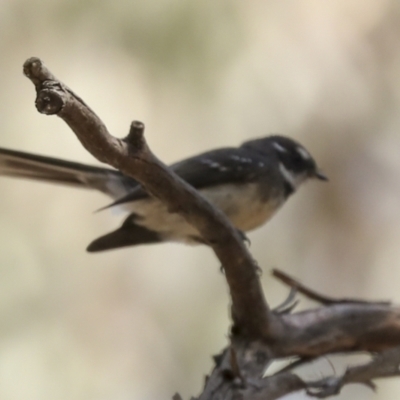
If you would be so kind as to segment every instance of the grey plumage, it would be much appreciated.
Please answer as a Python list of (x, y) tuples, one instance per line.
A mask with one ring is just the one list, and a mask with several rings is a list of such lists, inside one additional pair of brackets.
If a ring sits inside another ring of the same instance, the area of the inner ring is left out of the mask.
[[(302, 182), (312, 177), (325, 178), (319, 171), (313, 159), (304, 147), (291, 139), (279, 136), (270, 137), (249, 141), (236, 148), (225, 148), (209, 151), (173, 164), (170, 168), (185, 181), (197, 189), (210, 201), (222, 210), (239, 230), (249, 231), (265, 223), (280, 207)], [(33, 179), (87, 188), (96, 189), (110, 196), (114, 201), (109, 207), (118, 205), (131, 212), (120, 228), (93, 241), (88, 247), (88, 251), (98, 251), (140, 244), (156, 243), (162, 241), (183, 241), (189, 243), (203, 242), (196, 229), (191, 226), (178, 214), (171, 214), (161, 202), (149, 196), (139, 183), (118, 171), (109, 168), (95, 167), (77, 163), (0, 148), (0, 175)]]

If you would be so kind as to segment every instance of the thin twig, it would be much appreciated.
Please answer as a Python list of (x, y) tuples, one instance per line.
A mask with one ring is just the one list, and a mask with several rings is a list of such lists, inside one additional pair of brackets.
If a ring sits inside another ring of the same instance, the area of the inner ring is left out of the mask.
[(323, 295), (307, 287), (289, 275), (278, 269), (273, 269), (272, 274), (274, 277), (290, 287), (296, 289), (300, 293), (311, 299), (316, 301), (324, 305), (343, 304), (365, 304), (386, 305), (390, 305), (391, 303), (387, 301), (368, 301), (359, 299), (349, 298), (343, 298), (339, 299)]
[(298, 304), (298, 300), (294, 300), (297, 294), (297, 289), (292, 287), (287, 298), (280, 304), (272, 310), (274, 313), (282, 315), (283, 314), (287, 314), (291, 312)]

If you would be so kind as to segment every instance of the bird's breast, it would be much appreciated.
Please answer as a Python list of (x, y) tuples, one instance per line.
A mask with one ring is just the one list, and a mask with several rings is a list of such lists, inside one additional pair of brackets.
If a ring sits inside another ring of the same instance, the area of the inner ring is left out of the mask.
[[(267, 196), (261, 195), (258, 184), (254, 183), (250, 183), (241, 185), (233, 184), (221, 185), (199, 190), (201, 194), (205, 197), (227, 215), (235, 227), (243, 231), (248, 231), (256, 228), (265, 223), (278, 209), (284, 203), (284, 196), (271, 193)], [(168, 212), (167, 207), (157, 199), (151, 198), (145, 199), (126, 204), (125, 208), (139, 216), (135, 223), (157, 232), (170, 240), (191, 241), (191, 238), (198, 237), (199, 233), (195, 228), (188, 224), (184, 218), (177, 214)]]
[(284, 202), (284, 196), (270, 191), (266, 197), (265, 193), (261, 193), (259, 184), (255, 183), (246, 183), (248, 184), (236, 185), (233, 184), (221, 186), (218, 190), (207, 189), (202, 192), (204, 196), (223, 211), (237, 228), (243, 231), (247, 231), (252, 230), (260, 226), (270, 219), (273, 215)]

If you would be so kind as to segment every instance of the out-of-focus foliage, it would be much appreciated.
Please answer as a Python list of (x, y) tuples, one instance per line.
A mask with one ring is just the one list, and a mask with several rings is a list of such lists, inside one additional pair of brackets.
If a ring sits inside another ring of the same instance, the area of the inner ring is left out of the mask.
[[(270, 304), (280, 303), (287, 291), (268, 277), (271, 266), (281, 268), (328, 295), (400, 300), (396, 284), (400, 279), (400, 55), (400, 3), (394, 0), (221, 1), (217, 2), (165, 0), (148, 1), (108, 0), (96, 1), (0, 0), (0, 145), (96, 164), (58, 118), (38, 115), (33, 105), (34, 89), (21, 73), (22, 62), (31, 55), (41, 57), (54, 73), (84, 98), (117, 136), (125, 135), (132, 119), (145, 121), (148, 141), (158, 156), (167, 163), (213, 147), (236, 144), (250, 138), (278, 132), (297, 138), (310, 150), (330, 179), (329, 184), (310, 183), (294, 196), (268, 225), (251, 234), (251, 250), (264, 271), (263, 281)], [(90, 256), (83, 251), (92, 239), (118, 225), (124, 216), (109, 212), (91, 213), (109, 201), (100, 194), (28, 182), (0, 178), (0, 396), (1, 400), (38, 399), (151, 399), (169, 396), (178, 390), (185, 398), (200, 391), (203, 376), (212, 365), (210, 356), (225, 345), (228, 320), (226, 287), (216, 259), (207, 248), (170, 245), (135, 248)], [(340, 399), (369, 398), (392, 400), (399, 398), (400, 381), (381, 382), (379, 394), (370, 394), (363, 388), (347, 388)], [(309, 371), (311, 379), (333, 371), (318, 365)]]

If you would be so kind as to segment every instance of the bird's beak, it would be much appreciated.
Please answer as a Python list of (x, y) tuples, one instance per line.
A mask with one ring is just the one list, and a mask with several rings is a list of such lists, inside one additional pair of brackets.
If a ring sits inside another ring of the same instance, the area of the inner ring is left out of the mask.
[(327, 176), (319, 170), (317, 169), (314, 174), (314, 176), (315, 178), (323, 181), (327, 181), (329, 180)]

